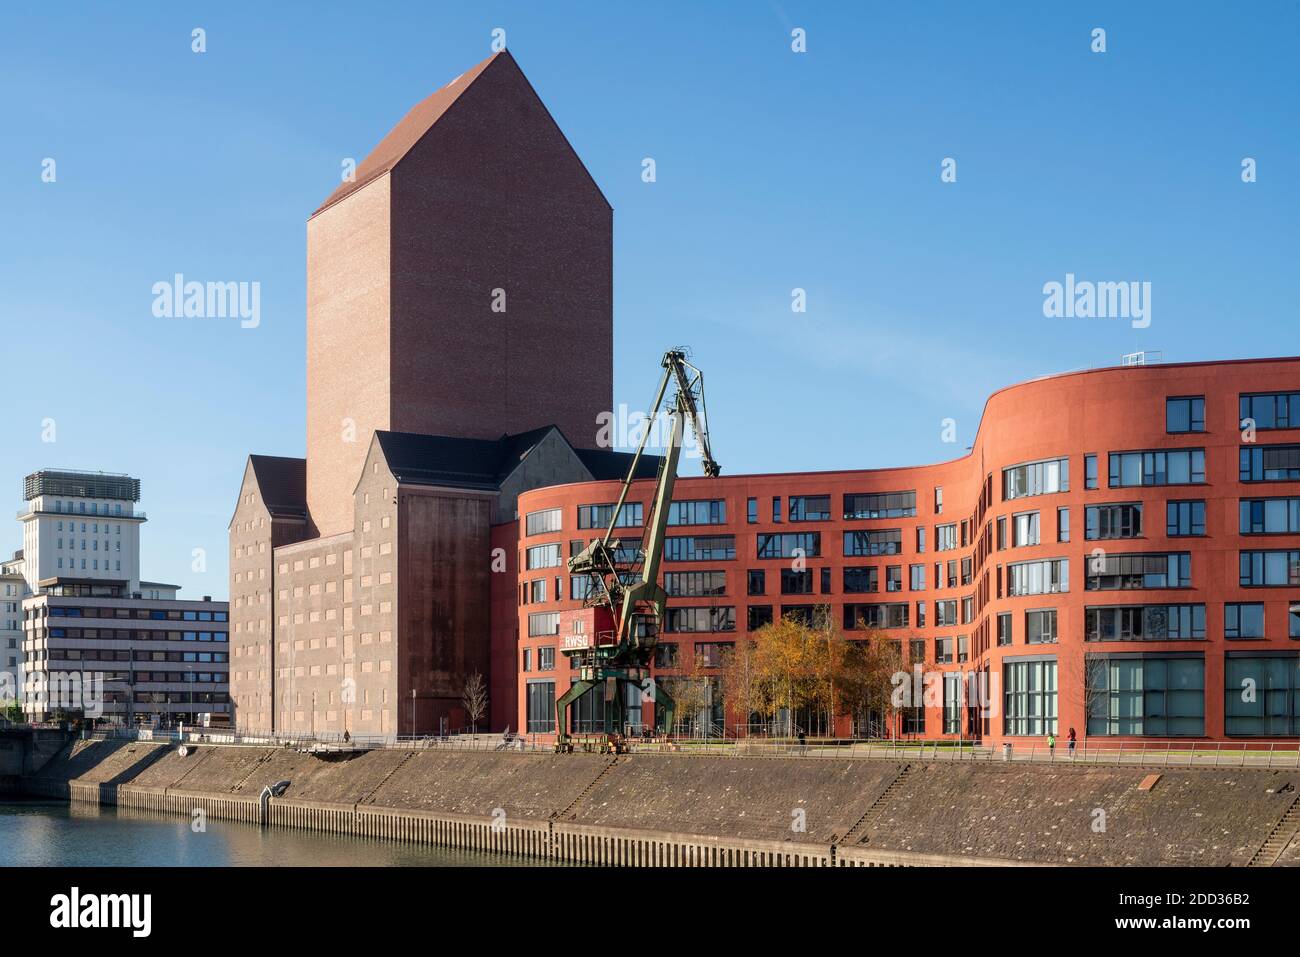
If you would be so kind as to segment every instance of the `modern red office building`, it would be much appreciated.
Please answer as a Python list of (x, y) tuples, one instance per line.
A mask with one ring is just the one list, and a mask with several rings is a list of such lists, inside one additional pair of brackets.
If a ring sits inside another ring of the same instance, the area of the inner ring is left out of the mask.
[[(895, 716), (890, 732), (931, 739), (979, 738), (990, 744), (1076, 732), (1079, 738), (1226, 740), (1293, 737), (1300, 731), (1300, 358), (1113, 367), (1053, 376), (1005, 388), (989, 398), (971, 452), (942, 464), (875, 470), (684, 478), (677, 484), (662, 577), (670, 598), (655, 677), (679, 676), (686, 655), (698, 655), (706, 673), (720, 650), (777, 617), (828, 605), (850, 640), (865, 622), (902, 643), (906, 659), (935, 677), (936, 700)], [(494, 529), (495, 542), (517, 546), (518, 578), (495, 587), (495, 664), (512, 651), (518, 671), (516, 728), (542, 735), (554, 732), (553, 701), (570, 687), (569, 665), (559, 650), (559, 613), (580, 607), (584, 582), (567, 576), (566, 559), (605, 529), (621, 483), (601, 481), (538, 488), (519, 495), (518, 522)], [(651, 501), (654, 481), (640, 481), (630, 497), (628, 539), (638, 539)], [(729, 729), (746, 721), (716, 697), (697, 720)], [(571, 713), (575, 730), (596, 729), (601, 702), (594, 694)], [(651, 724), (654, 704), (629, 701), (631, 723)], [(970, 700), (970, 688), (988, 688), (987, 709)], [(841, 735), (864, 728), (847, 716), (833, 730)]]

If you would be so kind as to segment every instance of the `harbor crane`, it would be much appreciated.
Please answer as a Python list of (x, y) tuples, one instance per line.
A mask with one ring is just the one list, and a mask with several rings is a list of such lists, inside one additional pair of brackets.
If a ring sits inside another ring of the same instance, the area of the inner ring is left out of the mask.
[[(571, 576), (588, 578), (590, 586), (582, 609), (561, 615), (561, 650), (570, 660), (577, 677), (567, 692), (556, 701), (557, 752), (572, 752), (574, 743), (569, 731), (569, 706), (595, 687), (604, 687), (604, 726), (602, 746), (617, 750), (623, 728), (627, 688), (634, 687), (643, 700), (653, 701), (657, 718), (662, 716), (665, 729), (671, 734), (675, 712), (674, 700), (650, 673), (668, 596), (658, 582), (681, 448), (687, 427), (696, 436), (705, 476), (717, 477), (721, 470), (712, 455), (706, 415), (702, 372), (688, 361), (685, 349), (667, 351), (662, 360), (662, 376), (644, 429), (603, 537), (594, 541), (567, 562)], [(619, 537), (620, 519), (637, 474), (652, 426), (656, 423), (671, 385), (675, 390), (667, 411), (671, 423), (668, 445), (659, 467), (653, 499), (647, 506), (639, 547), (628, 551)]]

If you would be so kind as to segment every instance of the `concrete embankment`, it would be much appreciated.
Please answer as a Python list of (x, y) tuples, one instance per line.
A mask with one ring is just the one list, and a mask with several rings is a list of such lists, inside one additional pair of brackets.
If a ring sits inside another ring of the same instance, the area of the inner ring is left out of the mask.
[[(319, 756), (271, 747), (190, 745), (184, 757), (173, 744), (79, 740), (22, 782), (27, 793), (182, 814), (201, 809), (210, 817), (565, 860), (624, 865), (877, 866), (1014, 864), (1032, 865), (1300, 864), (1299, 771), (1189, 769), (776, 757), (637, 754), (621, 757), (456, 751), (384, 750)], [(265, 786), (288, 780), (283, 795), (261, 801)]]

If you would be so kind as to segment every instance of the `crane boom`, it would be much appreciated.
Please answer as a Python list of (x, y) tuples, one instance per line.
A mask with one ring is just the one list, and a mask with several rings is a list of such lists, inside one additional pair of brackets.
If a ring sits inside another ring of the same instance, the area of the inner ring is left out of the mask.
[(649, 424), (656, 422), (670, 385), (676, 388), (668, 413), (671, 423), (668, 446), (659, 468), (653, 501), (643, 532), (639, 575), (628, 575), (621, 541), (616, 537), (619, 521), (643, 457), (650, 430), (644, 429), (604, 535), (568, 561), (570, 574), (591, 579), (586, 607), (592, 609), (590, 643), (576, 639), (567, 641), (564, 653), (578, 658), (579, 677), (556, 703), (557, 751), (572, 750), (568, 726), (568, 707), (585, 693), (603, 682), (606, 688), (605, 731), (607, 737), (621, 731), (624, 687), (632, 684), (662, 712), (670, 732), (675, 708), (668, 692), (652, 683), (649, 669), (668, 597), (658, 583), (668, 520), (682, 444), (688, 427), (695, 436), (702, 455), (704, 475), (717, 478), (721, 470), (712, 454), (704, 400), (702, 372), (688, 361), (684, 350), (669, 350), (662, 359), (662, 374), (649, 415)]

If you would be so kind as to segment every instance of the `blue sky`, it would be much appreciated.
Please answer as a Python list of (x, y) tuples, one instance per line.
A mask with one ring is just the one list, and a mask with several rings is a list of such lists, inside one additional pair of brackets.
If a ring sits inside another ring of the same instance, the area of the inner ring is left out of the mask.
[[(304, 443), (305, 220), (337, 183), (343, 157), (362, 158), (411, 105), (487, 55), (493, 28), (505, 28), (509, 47), (615, 208), (616, 401), (645, 406), (665, 347), (688, 344), (706, 375), (715, 453), (728, 473), (886, 466), (950, 459), (971, 442), (987, 394), (1034, 375), (1113, 363), (1126, 351), (1161, 350), (1169, 361), (1293, 354), (1300, 171), (1300, 82), (1295, 65), (1300, 9), (1295, 3), (1224, 4), (866, 3), (426, 3), (295, 3), (6, 5), (0, 13), (0, 320), (6, 357), (0, 485), (19, 509), (21, 475), (44, 466), (130, 471), (144, 482), (144, 576), (183, 584), (186, 593), (226, 596), (226, 530), (247, 452), (302, 455)], [(151, 286), (179, 272), (193, 278), (261, 282), (261, 326), (154, 318)], [(1120, 320), (1044, 319), (1042, 285), (1065, 276), (1153, 284), (1149, 329)], [(1241, 182), (1242, 158), (1257, 160), (1258, 182)], [(957, 444), (941, 442), (941, 420), (957, 420)], [(191, 52), (192, 28), (207, 30), (207, 53)], [(943, 158), (957, 160), (957, 182), (939, 181)], [(207, 549), (207, 573), (191, 571), (192, 549)], [(791, 52), (793, 28), (807, 30), (807, 53)], [(807, 313), (791, 312), (793, 288), (807, 290)], [(657, 182), (641, 182), (642, 158), (656, 159)], [(1106, 53), (1090, 52), (1093, 28), (1106, 29)], [(14, 521), (0, 547), (18, 548), (21, 530)], [(57, 161), (55, 183), (40, 180), (45, 157)], [(54, 419), (56, 442), (42, 442), (44, 420)]]

